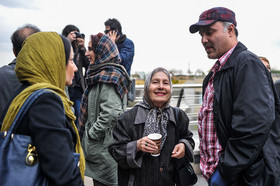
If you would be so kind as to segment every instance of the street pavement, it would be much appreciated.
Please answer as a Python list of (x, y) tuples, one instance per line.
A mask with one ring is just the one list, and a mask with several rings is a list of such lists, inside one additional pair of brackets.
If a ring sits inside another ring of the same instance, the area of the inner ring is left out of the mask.
[[(194, 185), (197, 186), (207, 186), (208, 185), (206, 181), (201, 174), (197, 175), (198, 177), (198, 182)], [(85, 179), (85, 186), (93, 186), (93, 182), (92, 179), (86, 176)]]
[(204, 177), (200, 174), (196, 176), (198, 176), (198, 182), (194, 185), (197, 186), (207, 186), (208, 184)]

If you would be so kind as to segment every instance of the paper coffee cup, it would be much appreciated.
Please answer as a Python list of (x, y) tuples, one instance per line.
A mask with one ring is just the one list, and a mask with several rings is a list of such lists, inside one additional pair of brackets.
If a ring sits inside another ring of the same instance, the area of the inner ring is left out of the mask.
[(161, 143), (162, 135), (158, 133), (151, 133), (153, 134), (149, 134), (148, 137), (149, 139), (155, 142), (158, 148), (156, 152), (150, 154), (153, 156), (155, 156), (155, 157), (160, 155), (160, 151)]

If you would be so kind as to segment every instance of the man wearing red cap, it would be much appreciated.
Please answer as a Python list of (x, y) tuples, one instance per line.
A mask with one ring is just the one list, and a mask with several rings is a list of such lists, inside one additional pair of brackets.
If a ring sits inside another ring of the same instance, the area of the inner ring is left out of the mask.
[(216, 7), (205, 11), (201, 14), (197, 23), (191, 25), (189, 29), (191, 33), (200, 32), (202, 44), (209, 59), (218, 59), (203, 82), (203, 103), (198, 116), (199, 125), (198, 129), (200, 141), (200, 168), (204, 177), (208, 180), (209, 185), (280, 185), (280, 113), (280, 103), (273, 86), (273, 81), (270, 74), (257, 56), (251, 52), (237, 39), (238, 33), (236, 28), (237, 24), (234, 12), (224, 7)]

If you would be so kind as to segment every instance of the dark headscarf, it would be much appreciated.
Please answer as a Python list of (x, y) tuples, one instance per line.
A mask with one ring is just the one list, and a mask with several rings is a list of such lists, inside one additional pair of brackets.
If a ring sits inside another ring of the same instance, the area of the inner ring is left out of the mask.
[(113, 84), (118, 95), (119, 95), (122, 100), (124, 96), (128, 91), (131, 81), (129, 76), (123, 66), (119, 65), (120, 61), (119, 52), (116, 45), (111, 40), (108, 36), (101, 33), (91, 36), (92, 47), (95, 54), (95, 62), (89, 65), (86, 78), (87, 86), (83, 95), (81, 107), (81, 113), (79, 119), (80, 136), (82, 137), (84, 131), (84, 127), (87, 120), (88, 114), (88, 95), (93, 86), (97, 83), (104, 83)]

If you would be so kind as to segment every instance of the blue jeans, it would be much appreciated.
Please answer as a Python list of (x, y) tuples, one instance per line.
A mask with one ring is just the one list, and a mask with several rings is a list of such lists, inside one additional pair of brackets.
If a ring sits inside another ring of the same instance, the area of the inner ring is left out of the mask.
[(70, 100), (74, 102), (73, 109), (74, 107), (74, 113), (76, 117), (75, 123), (78, 128), (79, 122), (78, 124), (78, 119), (80, 112), (80, 107), (83, 91), (81, 87), (68, 87), (68, 89)]
[(209, 186), (227, 186), (227, 185), (226, 181), (222, 178), (218, 170), (216, 169), (212, 176), (211, 177), (208, 181)]
[(80, 113), (80, 109), (81, 99), (76, 99), (71, 101), (75, 102), (74, 103), (73, 108), (74, 106), (75, 112), (76, 113), (74, 113), (76, 117), (75, 123), (77, 128), (79, 124), (78, 122), (78, 118)]

